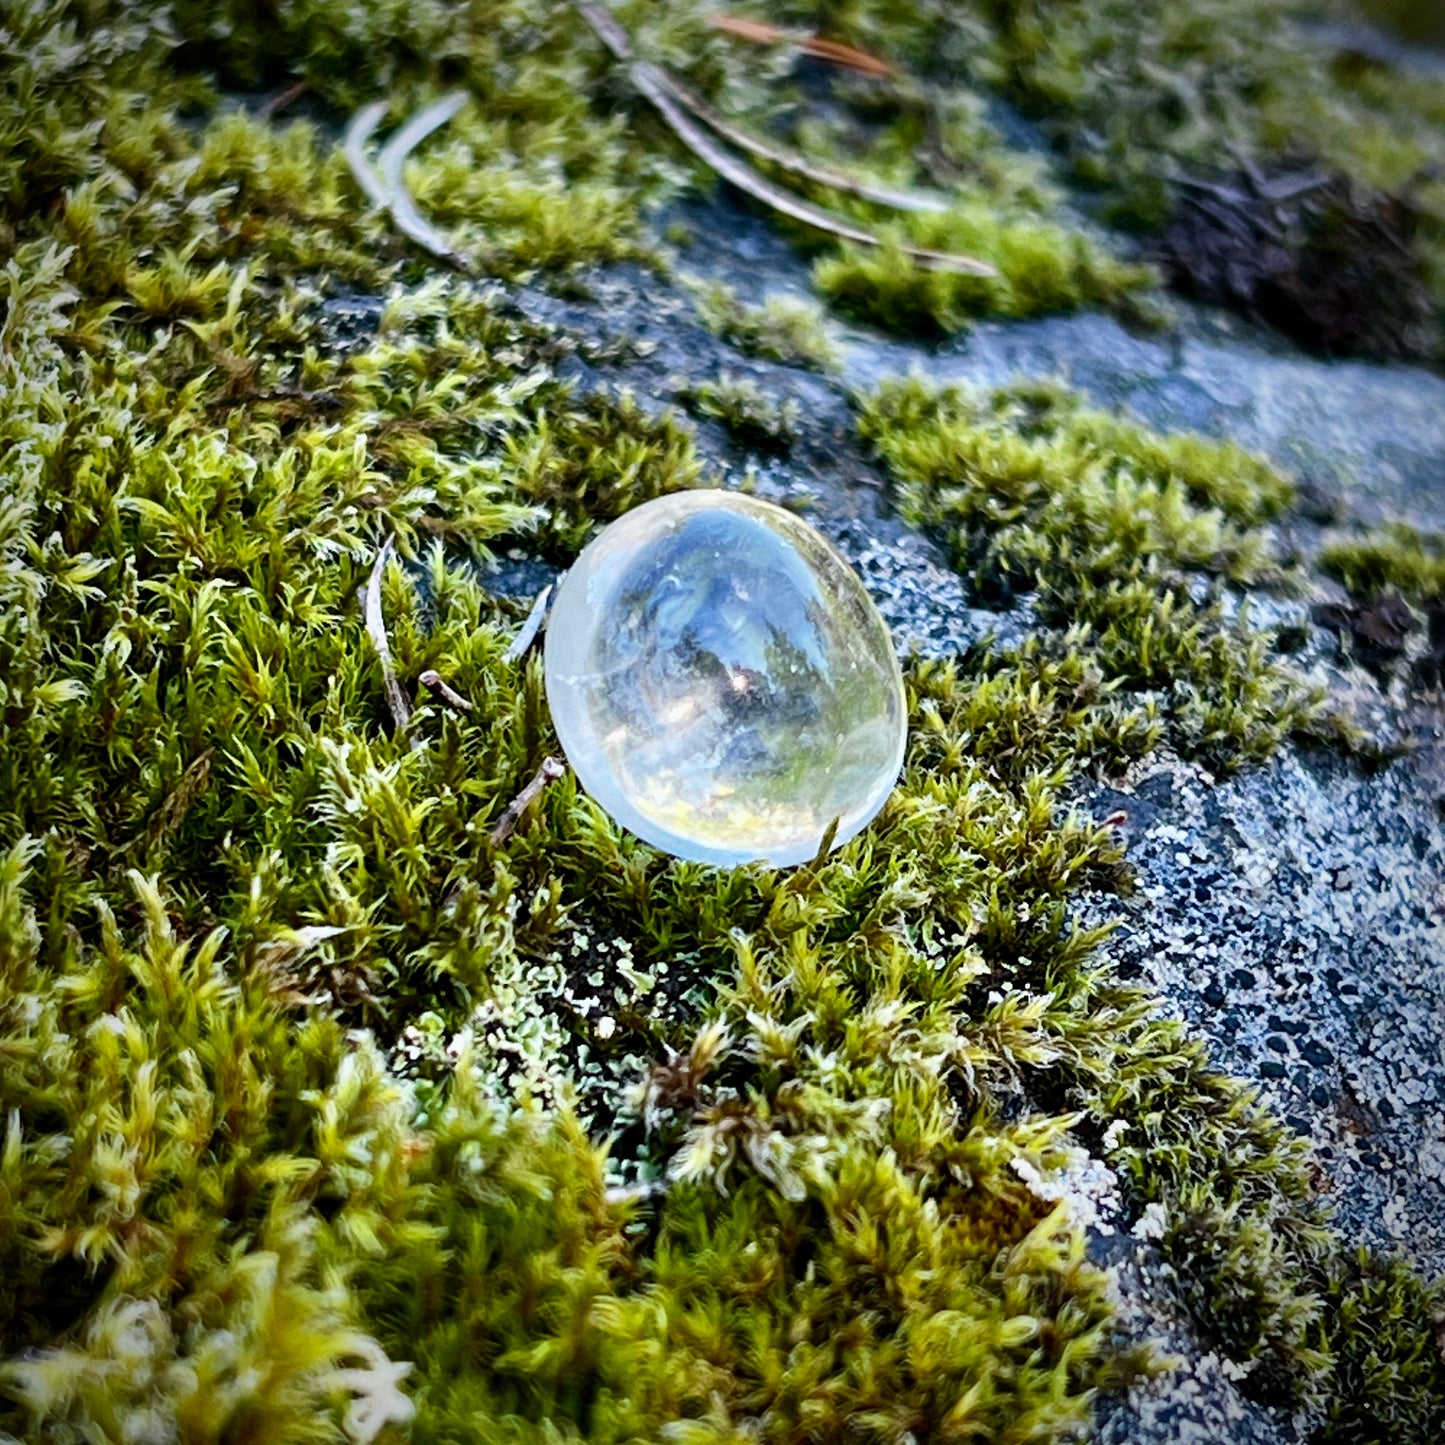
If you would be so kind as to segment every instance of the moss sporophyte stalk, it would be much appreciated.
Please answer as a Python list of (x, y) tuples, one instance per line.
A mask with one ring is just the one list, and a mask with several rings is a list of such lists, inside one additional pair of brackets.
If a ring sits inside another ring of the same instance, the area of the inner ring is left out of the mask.
[[(715, 481), (685, 417), (560, 377), (598, 338), (522, 306), (523, 293), (575, 298), (602, 264), (666, 268), (655, 208), (703, 178), (570, 6), (521, 0), (116, 5), (0, 2), (0, 1239), (0, 1432), (26, 1440), (1046, 1441), (1085, 1432), (1098, 1401), (1152, 1364), (1116, 1336), (1111, 1289), (1065, 1181), (1090, 1149), (1174, 1272), (1179, 1305), (1253, 1400), (1308, 1406), (1320, 1440), (1438, 1441), (1445, 1398), (1430, 1288), (1399, 1262), (1358, 1253), (1329, 1226), (1302, 1143), (1145, 991), (1112, 975), (1069, 910), (1077, 890), (1129, 887), (1118, 832), (1081, 811), (1081, 787), (1167, 747), (1220, 771), (1262, 762), (1292, 734), (1337, 737), (1311, 688), (1230, 603), (1239, 590), (1289, 583), (1268, 526), (1291, 505), (1291, 482), (1233, 445), (1150, 432), (1049, 383), (981, 393), (894, 382), (856, 398), (852, 415), (901, 514), (936, 538), (981, 599), (1032, 604), (1026, 639), (904, 668), (909, 744), (898, 785), (867, 828), (803, 868), (720, 868), (668, 859), (616, 826), (567, 774), (543, 789), (510, 833), (496, 826), (557, 745), (538, 656), (507, 656), (524, 610), (481, 586), (479, 565), (498, 552), (569, 564), (601, 525), (652, 499)], [(840, 309), (908, 327), (1147, 300), (1153, 279), (1070, 213), (1044, 159), (1010, 147), (984, 118), (982, 84), (1057, 110), (1095, 141), (1065, 159), (1141, 213), (1224, 119), (1265, 155), (1313, 135), (1329, 164), (1385, 190), (1403, 182), (1388, 137), (1428, 149), (1441, 123), (1435, 91), (1324, 73), (1280, 38), (1281, 6), (1147, 2), (1123, 23), (1110, 5), (786, 6), (775, 18), (885, 55), (899, 82), (837, 77), (846, 104), (806, 107), (785, 50), (743, 52), (693, 5), (617, 7), (634, 47), (745, 122), (776, 123), (818, 159), (948, 196), (933, 218), (867, 216), (900, 246), (821, 253), (818, 289)], [(470, 99), (406, 164), (408, 190), (471, 273), (438, 263), (365, 202), (335, 141), (356, 109), (384, 97), (386, 133), (453, 87)], [(1433, 538), (1343, 538), (1326, 563), (1351, 584), (1438, 595)], [(805, 318), (701, 298), (742, 354), (829, 360)], [(993, 279), (918, 268), (901, 243), (981, 254)], [(409, 721), (398, 728), (365, 612), (374, 595)], [(1198, 102), (1157, 78), (1156, 46), (1192, 56)], [(1438, 259), (1438, 195), (1425, 187), (1413, 256)], [(421, 683), (434, 672), (468, 708)]]

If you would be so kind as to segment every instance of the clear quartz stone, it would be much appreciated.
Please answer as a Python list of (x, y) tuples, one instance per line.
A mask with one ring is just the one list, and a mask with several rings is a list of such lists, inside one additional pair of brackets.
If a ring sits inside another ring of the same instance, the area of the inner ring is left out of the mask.
[(586, 548), (559, 587), (546, 633), (546, 690), (558, 738), (583, 787), (613, 818), (650, 844), (685, 859), (728, 866), (756, 860), (787, 867), (813, 858), (836, 817), (834, 847), (858, 833), (880, 810), (898, 778), (907, 738), (902, 674), (885, 625), (856, 575), (819, 532), (780, 507), (726, 491), (689, 491), (643, 504), (607, 528)]

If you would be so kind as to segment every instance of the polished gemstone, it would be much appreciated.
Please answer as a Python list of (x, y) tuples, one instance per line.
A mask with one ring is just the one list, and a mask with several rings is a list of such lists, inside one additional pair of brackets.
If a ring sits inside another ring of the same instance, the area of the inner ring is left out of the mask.
[(688, 491), (645, 503), (609, 526), (585, 549), (559, 587), (548, 626), (545, 657), (547, 694), (559, 741), (584, 788), (613, 818), (654, 846), (686, 859), (728, 865), (757, 860), (784, 867), (814, 858), (835, 819), (834, 846), (857, 834), (877, 814), (896, 783), (907, 739), (902, 675), (885, 625), (850, 566), (817, 531), (784, 509), (733, 492)]

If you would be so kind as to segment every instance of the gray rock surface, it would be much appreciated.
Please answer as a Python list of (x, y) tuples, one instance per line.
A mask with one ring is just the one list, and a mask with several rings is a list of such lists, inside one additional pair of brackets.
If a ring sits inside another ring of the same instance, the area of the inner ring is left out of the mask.
[(1402, 1249), (1429, 1275), (1445, 1272), (1445, 836), (1439, 805), (1439, 723), (1423, 723), (1419, 752), (1369, 777), (1336, 758), (1289, 750), (1270, 766), (1218, 785), (1191, 764), (1153, 761), (1126, 793), (1100, 789), (1095, 804), (1128, 813), (1128, 853), (1140, 876), (1136, 899), (1090, 899), (1082, 913), (1089, 923), (1120, 916), (1123, 925), (1106, 948), (1125, 975), (1149, 982), (1206, 1038), (1228, 1071), (1258, 1081), (1267, 1102), (1315, 1144), (1340, 1229), (1348, 1238), (1383, 1249)]
[[(933, 379), (995, 385), (1016, 376), (1060, 375), (1105, 405), (1120, 405), (1160, 430), (1190, 430), (1228, 438), (1267, 455), (1309, 486), (1338, 494), (1364, 520), (1405, 514), (1430, 527), (1445, 523), (1445, 379), (1415, 368), (1313, 360), (1251, 330), (1232, 316), (1189, 308), (1177, 333), (1160, 337), (1131, 335), (1110, 317), (1085, 315), (1024, 323), (986, 323), (927, 364)], [(908, 347), (859, 341), (848, 347), (845, 375), (856, 386), (875, 385), (882, 376), (919, 365)]]

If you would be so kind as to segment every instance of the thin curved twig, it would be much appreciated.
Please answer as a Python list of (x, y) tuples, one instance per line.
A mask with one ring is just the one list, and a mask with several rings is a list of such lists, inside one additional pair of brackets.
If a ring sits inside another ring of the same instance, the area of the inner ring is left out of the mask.
[[(816, 206), (773, 183), (749, 165), (726, 151), (692, 121), (690, 103), (676, 92), (683, 88), (660, 68), (647, 62), (636, 61), (628, 36), (611, 14), (598, 5), (580, 0), (575, 6), (616, 60), (630, 62), (629, 74), (638, 91), (650, 101), (681, 142), (719, 176), (775, 211), (838, 238), (873, 248), (885, 245), (884, 239), (863, 227)], [(997, 269), (977, 258), (902, 245), (898, 248), (917, 263), (928, 268), (994, 278)]]
[(894, 67), (882, 58), (841, 43), (806, 33), (792, 32), (769, 23), (738, 15), (716, 15), (709, 18), (710, 27), (735, 38), (761, 45), (784, 45), (809, 56), (851, 69), (876, 79), (892, 79), (896, 74)]
[(854, 195), (878, 205), (905, 212), (922, 213), (943, 213), (950, 208), (943, 198), (917, 192), (903, 191), (860, 180), (815, 164), (798, 154), (773, 146), (735, 125), (670, 73), (662, 72), (671, 94), (699, 120), (735, 147), (774, 165), (827, 188)]
[(523, 626), (509, 647), (504, 660), (510, 663), (519, 661), (526, 656), (536, 639), (544, 623), (554, 584), (548, 584), (536, 595)]
[(436, 257), (464, 270), (469, 268), (465, 258), (453, 249), (441, 232), (422, 216), (404, 182), (403, 168), (412, 151), (427, 137), (454, 117), (468, 101), (466, 91), (452, 91), (413, 115), (385, 144), (378, 160), (381, 181), (395, 224), (408, 238)]
[[(872, 248), (884, 246), (884, 239), (868, 229), (823, 209), (770, 182), (757, 171), (723, 149), (698, 127), (672, 93), (664, 73), (648, 62), (636, 62), (630, 70), (635, 86), (655, 107), (679, 139), (723, 179), (778, 212), (837, 238)], [(923, 249), (899, 243), (898, 250), (926, 268), (994, 278), (997, 270), (979, 258)]]
[(635, 58), (627, 33), (609, 12), (601, 6), (593, 3), (577, 3), (575, 7), (617, 60), (627, 62)]
[(367, 144), (388, 109), (388, 101), (378, 100), (369, 103), (357, 112), (346, 129), (343, 150), (353, 175), (372, 206), (378, 209), (388, 209), (390, 197), (381, 179), (372, 166), (367, 156)]
[(493, 846), (499, 846), (511, 836), (527, 809), (548, 784), (564, 776), (566, 772), (566, 765), (557, 757), (549, 756), (544, 758), (536, 773), (506, 808), (491, 832), (490, 839)]
[(878, 238), (858, 225), (838, 218), (767, 180), (745, 163), (724, 150), (696, 125), (673, 96), (662, 73), (650, 63), (640, 61), (632, 66), (631, 76), (636, 87), (657, 109), (679, 140), (723, 179), (782, 214), (843, 239), (866, 245), (876, 244)]
[(296, 82), (270, 97), (258, 107), (257, 114), (260, 119), (270, 120), (290, 107), (309, 91), (309, 82), (303, 79)]
[(470, 713), (474, 711), (474, 704), (451, 687), (435, 669), (427, 669), (420, 674), (419, 681), (446, 706), (459, 713)]
[(411, 723), (410, 705), (396, 678), (395, 666), (389, 644), (381, 601), (382, 581), (385, 567), (393, 552), (394, 539), (388, 538), (379, 551), (365, 590), (364, 611), (366, 630), (381, 663), (385, 695), (397, 732), (405, 732)]

